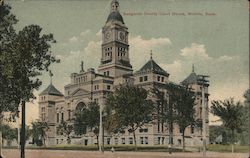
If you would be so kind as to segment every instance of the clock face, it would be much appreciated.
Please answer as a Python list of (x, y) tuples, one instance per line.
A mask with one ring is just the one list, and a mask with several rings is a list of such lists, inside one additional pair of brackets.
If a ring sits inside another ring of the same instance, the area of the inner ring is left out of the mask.
[(125, 36), (124, 32), (120, 32), (119, 35), (120, 40), (124, 41), (125, 37)]
[(108, 32), (106, 33), (105, 34), (105, 39), (109, 39), (111, 35), (111, 34), (112, 33)]

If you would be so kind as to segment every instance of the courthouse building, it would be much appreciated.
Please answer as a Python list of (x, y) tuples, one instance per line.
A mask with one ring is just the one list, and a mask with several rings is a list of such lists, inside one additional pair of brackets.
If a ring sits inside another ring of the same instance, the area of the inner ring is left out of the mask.
[[(128, 27), (126, 26), (122, 16), (119, 11), (119, 2), (116, 0), (111, 1), (111, 9), (105, 24), (102, 29), (102, 39), (100, 64), (97, 70), (91, 68), (84, 70), (82, 65), (80, 72), (70, 74), (71, 82), (64, 87), (64, 94), (57, 90), (52, 83), (43, 91), (39, 94), (39, 111), (40, 121), (48, 122), (49, 128), (46, 139), (47, 145), (66, 144), (67, 142), (67, 137), (58, 132), (58, 128), (61, 121), (67, 121), (73, 118), (75, 112), (86, 108), (89, 102), (96, 102), (101, 106), (105, 106), (105, 100), (108, 93), (113, 92), (116, 86), (127, 83), (137, 85), (149, 90), (154, 87), (158, 88), (162, 91), (166, 91), (163, 86), (170, 82), (169, 78), (170, 74), (166, 70), (162, 69), (152, 57), (143, 65), (139, 71), (133, 73), (133, 68), (130, 62), (129, 54)], [(136, 131), (137, 141), (139, 145), (154, 145), (169, 144), (169, 132), (165, 123), (159, 120), (149, 124)], [(198, 76), (193, 70), (189, 76), (180, 83), (192, 87), (196, 95), (196, 104), (195, 108), (196, 112), (196, 118), (201, 119), (202, 100), (201, 96), (202, 86), (198, 81)], [(124, 144), (126, 145), (133, 144), (133, 135), (126, 130), (125, 132), (114, 135), (105, 132), (104, 137), (104, 143), (107, 144), (120, 145)], [(186, 138), (186, 145), (202, 145), (202, 129), (195, 126), (187, 128), (185, 132)], [(71, 144), (92, 145), (98, 143), (94, 134), (89, 131), (85, 134), (81, 135), (77, 135), (72, 132), (71, 136)], [(173, 141), (174, 145), (182, 145), (182, 139), (181, 132), (178, 125), (174, 125), (173, 136)], [(208, 102), (208, 84), (205, 88), (206, 107)], [(206, 108), (206, 123), (207, 134), (208, 132), (208, 108)]]

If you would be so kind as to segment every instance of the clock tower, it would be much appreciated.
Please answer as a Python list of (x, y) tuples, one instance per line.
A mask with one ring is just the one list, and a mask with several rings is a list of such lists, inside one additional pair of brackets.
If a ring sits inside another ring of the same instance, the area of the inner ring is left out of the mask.
[(98, 69), (99, 73), (104, 74), (102, 75), (116, 77), (121, 76), (125, 74), (132, 74), (132, 67), (130, 63), (129, 56), (128, 34), (128, 29), (125, 25), (123, 18), (119, 12), (119, 3), (117, 0), (113, 0), (111, 3), (111, 9), (105, 25), (102, 29), (102, 54), (101, 63)]

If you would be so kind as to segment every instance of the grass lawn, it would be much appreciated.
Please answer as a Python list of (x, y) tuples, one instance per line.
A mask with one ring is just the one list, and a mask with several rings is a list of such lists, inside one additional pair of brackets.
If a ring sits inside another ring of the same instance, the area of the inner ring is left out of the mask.
[[(99, 146), (93, 145), (88, 146), (78, 145), (58, 145), (54, 146), (49, 146), (45, 147), (31, 146), (27, 147), (26, 145), (26, 149), (38, 149), (57, 150), (78, 150), (91, 151), (95, 151), (99, 150), (98, 147)], [(156, 145), (158, 146), (137, 146), (138, 151), (143, 152), (141, 151), (150, 152), (169, 152), (168, 147), (166, 146), (160, 145)], [(134, 146), (132, 145), (122, 145), (118, 146), (105, 146), (105, 151), (111, 151), (111, 148), (114, 147), (115, 151), (135, 151)], [(182, 150), (183, 149), (178, 149), (174, 148), (173, 147), (172, 152), (181, 152)]]
[[(217, 144), (213, 145), (209, 145), (208, 148), (209, 151), (224, 152), (231, 152), (232, 148), (232, 146), (230, 145), (220, 145)], [(234, 152), (245, 153), (249, 152), (249, 147), (247, 146), (238, 145), (234, 145)]]
[[(99, 150), (97, 146), (95, 145), (86, 146), (80, 145), (57, 145), (55, 146), (40, 147), (36, 146), (26, 146), (26, 149), (37, 149), (37, 150), (41, 149), (52, 150), (74, 150), (91, 151), (95, 151)], [(169, 150), (167, 146), (160, 145), (156, 145), (154, 146), (137, 146), (138, 150), (136, 151), (145, 152), (169, 152)], [(220, 152), (231, 152), (231, 145), (221, 145), (215, 144), (217, 145), (211, 145), (211, 144), (207, 146), (207, 150), (209, 151)], [(113, 146), (116, 152), (117, 151), (135, 151), (133, 145), (121, 145), (117, 146)], [(234, 147), (234, 152), (241, 153), (245, 153), (249, 152), (248, 150), (248, 146), (236, 145)], [(182, 152), (182, 148), (181, 147), (175, 148), (173, 146), (172, 152)], [(105, 146), (105, 151), (111, 151), (112, 146)], [(193, 148), (197, 150), (193, 150), (197, 152), (199, 151), (198, 149), (202, 150), (201, 147), (186, 147), (189, 148)], [(17, 148), (15, 147), (7, 147), (10, 148)]]

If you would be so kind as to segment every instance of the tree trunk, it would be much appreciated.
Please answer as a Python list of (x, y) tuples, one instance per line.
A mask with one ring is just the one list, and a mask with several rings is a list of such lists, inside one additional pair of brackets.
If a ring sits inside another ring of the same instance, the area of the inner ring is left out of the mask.
[(183, 143), (183, 152), (185, 152), (185, 129), (183, 129), (182, 137)]
[[(173, 126), (172, 111), (172, 105), (173, 104), (169, 103), (169, 111), (170, 109), (169, 114), (169, 154), (172, 154), (173, 138)], [(170, 103), (170, 100), (169, 101)]]
[(234, 153), (234, 130), (232, 130), (232, 153)]
[(100, 136), (96, 135), (97, 141), (97, 146), (99, 150), (99, 137)]
[(25, 158), (25, 148), (26, 136), (25, 131), (26, 133), (25, 128), (25, 101), (23, 101), (21, 102), (22, 110), (22, 118), (21, 133), (21, 158)]
[(67, 141), (68, 146), (71, 142), (70, 136), (68, 134)]
[(137, 147), (136, 138), (135, 131), (132, 127), (133, 133), (134, 143), (135, 147), (135, 151), (137, 151)]

